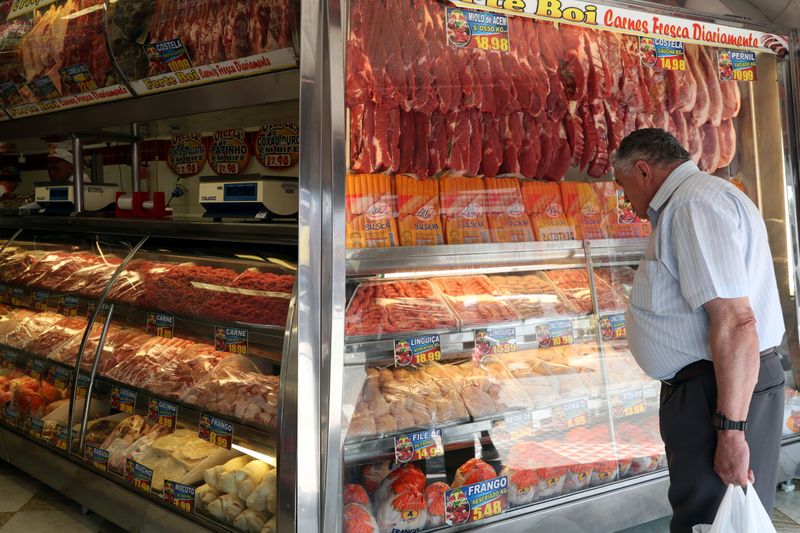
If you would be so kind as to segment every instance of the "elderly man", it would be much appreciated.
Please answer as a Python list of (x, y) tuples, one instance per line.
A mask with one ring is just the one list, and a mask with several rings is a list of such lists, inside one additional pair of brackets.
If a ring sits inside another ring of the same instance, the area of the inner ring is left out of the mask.
[(784, 376), (776, 346), (781, 343), (784, 327), (765, 225), (755, 205), (741, 191), (724, 180), (700, 171), (674, 137), (661, 129), (643, 129), (630, 134), (621, 143), (614, 157), (614, 174), (638, 216), (651, 220), (653, 231), (646, 253), (637, 271), (626, 319), (630, 347), (638, 363), (649, 375), (662, 381), (660, 424), (670, 471), (669, 499), (673, 509), (671, 532), (689, 532), (694, 524), (712, 522), (728, 484), (745, 485), (752, 479), (766, 511), (771, 512), (774, 501), (782, 421)]

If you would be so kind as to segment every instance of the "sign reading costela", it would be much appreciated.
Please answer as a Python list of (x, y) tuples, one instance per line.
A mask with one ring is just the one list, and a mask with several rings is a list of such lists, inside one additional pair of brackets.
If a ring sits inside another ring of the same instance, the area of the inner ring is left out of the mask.
[(452, 0), (452, 3), (465, 8), (480, 8), (502, 13), (579, 24), (600, 29), (613, 29), (650, 37), (663, 37), (719, 46), (753, 49), (773, 53), (778, 52), (764, 42), (770, 34), (745, 29), (698, 22), (675, 17), (655, 15), (627, 9), (597, 5), (577, 0)]

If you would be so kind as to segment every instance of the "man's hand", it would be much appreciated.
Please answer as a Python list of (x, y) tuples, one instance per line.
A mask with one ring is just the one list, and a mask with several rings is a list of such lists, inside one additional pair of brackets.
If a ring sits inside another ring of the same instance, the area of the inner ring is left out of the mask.
[(746, 486), (748, 481), (755, 482), (753, 471), (749, 467), (750, 454), (748, 445), (744, 437), (744, 432), (732, 430), (718, 431), (718, 439), (714, 462), (714, 469), (725, 485), (732, 484), (736, 486)]

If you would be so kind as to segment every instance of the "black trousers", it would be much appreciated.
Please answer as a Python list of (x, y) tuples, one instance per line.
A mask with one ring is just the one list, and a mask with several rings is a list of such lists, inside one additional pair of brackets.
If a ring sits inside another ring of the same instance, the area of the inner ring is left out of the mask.
[[(717, 387), (713, 370), (673, 385), (663, 384), (661, 392), (660, 427), (666, 450), (670, 475), (669, 500), (673, 510), (671, 533), (691, 532), (693, 526), (700, 523), (711, 524), (727, 488), (714, 471), (714, 458), (718, 435), (710, 422), (710, 415), (716, 411)], [(756, 479), (754, 486), (767, 512), (771, 514), (776, 491), (784, 401), (784, 376), (778, 353), (761, 356), (758, 380), (750, 406), (745, 437), (750, 449), (750, 464)]]

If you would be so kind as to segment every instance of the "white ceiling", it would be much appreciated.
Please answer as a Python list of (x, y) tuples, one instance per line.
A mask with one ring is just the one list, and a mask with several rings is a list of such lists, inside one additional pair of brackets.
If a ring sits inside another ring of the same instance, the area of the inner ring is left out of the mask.
[(756, 22), (767, 23), (773, 23), (779, 26), (793, 28), (800, 28), (800, 0), (665, 0), (656, 2), (671, 5), (675, 4), (697, 11), (721, 15), (734, 15), (751, 19)]

